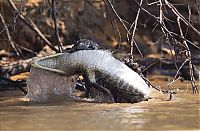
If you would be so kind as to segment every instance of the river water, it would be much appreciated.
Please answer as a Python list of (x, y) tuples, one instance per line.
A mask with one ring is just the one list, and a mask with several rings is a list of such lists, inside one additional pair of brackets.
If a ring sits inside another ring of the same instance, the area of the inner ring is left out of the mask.
[[(190, 86), (188, 82), (178, 82), (173, 85), (173, 89), (177, 89), (178, 94), (174, 95), (173, 96), (171, 101), (167, 101), (168, 95), (157, 96), (153, 99), (134, 104), (120, 103), (109, 104), (81, 102), (65, 102), (45, 104), (24, 105), (18, 104), (20, 105), (11, 106), (5, 105), (0, 107), (0, 129), (3, 130), (131, 130), (135, 129), (142, 130), (200, 130), (200, 125), (199, 121), (200, 117), (200, 110), (199, 106), (200, 102), (200, 98), (199, 94), (192, 94)], [(19, 92), (15, 92), (1, 92), (0, 102), (3, 102), (11, 98), (19, 97)], [(154, 84), (161, 85), (166, 85), (167, 81), (154, 79)]]

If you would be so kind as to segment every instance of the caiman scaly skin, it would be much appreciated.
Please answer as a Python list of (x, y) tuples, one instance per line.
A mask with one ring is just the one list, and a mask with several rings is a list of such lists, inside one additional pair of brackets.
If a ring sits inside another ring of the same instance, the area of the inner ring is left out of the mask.
[(110, 52), (101, 50), (81, 50), (71, 53), (60, 53), (41, 58), (36, 58), (36, 59), (32, 61), (32, 66), (36, 68), (40, 68), (46, 70), (64, 74), (65, 75), (70, 76), (76, 74), (82, 73), (83, 74), (88, 78), (89, 82), (101, 85), (101, 86), (105, 86), (101, 82), (106, 83), (106, 87), (109, 91), (117, 93), (115, 95), (120, 96), (117, 98), (113, 98), (116, 103), (120, 97), (124, 97), (126, 102), (130, 102), (132, 103), (141, 101), (145, 98), (148, 98), (151, 91), (151, 90), (144, 80), (135, 72), (123, 63), (120, 61), (114, 58)]

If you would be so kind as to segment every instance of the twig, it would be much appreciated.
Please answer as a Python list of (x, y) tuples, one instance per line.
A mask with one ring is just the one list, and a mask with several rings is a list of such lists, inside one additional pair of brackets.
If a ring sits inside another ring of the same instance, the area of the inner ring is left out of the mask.
[[(191, 20), (191, 9), (189, 5), (188, 6), (188, 21), (190, 24)], [(188, 25), (187, 28), (185, 32), (185, 37), (186, 37), (189, 29)]]
[[(189, 60), (189, 66), (190, 72), (191, 84), (193, 89), (193, 93), (195, 94), (198, 93), (198, 89), (195, 83), (194, 75), (192, 62), (191, 59), (191, 52), (188, 45), (186, 41), (183, 41), (184, 44), (187, 49), (186, 56)], [(177, 20), (177, 22), (179, 27), (180, 33), (182, 38), (184, 38), (183, 32), (180, 24), (180, 18), (178, 15)]]
[[(31, 29), (43, 40), (44, 40), (44, 41), (50, 48), (56, 52), (58, 52), (58, 50), (53, 46), (52, 45), (50, 41), (46, 38), (38, 28), (30, 18), (29, 17), (29, 22), (27, 21), (23, 15), (19, 14), (20, 21), (21, 19), (24, 24), (25, 24)], [(12, 8), (17, 12), (19, 12), (17, 8), (13, 2), (12, 0), (8, 0), (9, 3)]]
[(188, 63), (189, 59), (186, 59), (179, 68), (176, 73), (172, 81), (173, 82), (168, 83), (168, 85), (172, 85), (174, 82), (178, 80), (177, 76), (178, 74), (182, 68), (186, 63), (187, 61)]
[(159, 60), (160, 59), (156, 60), (151, 63), (142, 70), (142, 74), (144, 72), (151, 67), (157, 63), (161, 61)]
[(22, 49), (26, 51), (34, 54), (35, 55), (37, 55), (37, 52), (35, 52), (27, 48), (17, 44), (18, 43), (14, 43), (16, 46), (17, 47)]
[(14, 25), (13, 23), (14, 32), (15, 30), (16, 22), (19, 15), (20, 14), (24, 13), (23, 12), (25, 1), (24, 0), (20, 0), (20, 4), (19, 11), (18, 11), (16, 16), (14, 17), (13, 21)]
[(52, 18), (54, 22), (54, 24), (55, 32), (58, 43), (57, 43), (59, 51), (59, 52), (63, 52), (63, 46), (62, 48), (63, 45), (60, 37), (58, 28), (57, 24), (56, 9), (56, 4), (55, 0), (51, 0), (51, 3), (49, 2), (50, 5), (52, 10)]
[[(163, 8), (162, 0), (159, 0), (160, 6), (160, 11), (159, 15), (160, 15), (159, 21), (160, 23), (161, 24), (166, 27), (164, 24), (163, 19), (163, 10), (162, 12)], [(164, 35), (166, 36), (166, 34), (162, 26), (161, 25), (161, 29)]]
[(173, 37), (173, 35), (178, 37), (183, 40), (184, 40), (189, 43), (196, 48), (200, 50), (200, 47), (199, 47), (187, 39), (181, 37), (181, 36), (174, 32), (168, 30), (167, 27), (159, 22), (158, 17), (156, 17), (156, 16), (152, 14), (144, 8), (140, 6), (138, 2), (135, 0), (134, 0), (137, 5), (138, 6), (147, 14), (154, 19), (155, 19), (156, 22), (162, 27), (163, 27), (163, 28), (165, 31), (166, 32), (170, 35), (170, 37), (174, 38)]
[(200, 31), (197, 30), (191, 23), (186, 20), (186, 18), (184, 18), (174, 6), (169, 2), (167, 1), (169, 0), (164, 0), (166, 4), (172, 11), (178, 18), (179, 16), (179, 20), (180, 19), (187, 25), (196, 33), (197, 33), (200, 38)]
[(180, 39), (185, 41), (189, 43), (196, 48), (200, 50), (200, 47), (196, 45), (187, 39), (186, 38), (182, 38), (181, 36), (176, 33), (170, 31), (169, 33), (172, 35), (179, 37)]
[(147, 78), (143, 77), (142, 77), (146, 82), (149, 86), (160, 92), (165, 93), (167, 93), (171, 95), (171, 94), (175, 94), (177, 93), (170, 90), (163, 90), (160, 88), (153, 85)]
[[(12, 21), (8, 24), (7, 25), (7, 29), (8, 28), (13, 25), (14, 27), (14, 31), (15, 29), (15, 25), (19, 15), (23, 13), (22, 12), (24, 5), (24, 0), (20, 0), (20, 8), (16, 15), (14, 17)], [(0, 32), (1, 35), (6, 29), (6, 28), (3, 28)], [(15, 10), (15, 12), (16, 12), (16, 11)]]
[[(129, 33), (133, 27), (135, 23), (135, 20), (131, 25), (129, 29)], [(128, 41), (130, 41), (129, 34), (127, 31), (126, 36)]]
[(25, 21), (23, 22), (27, 22), (27, 25), (34, 31), (35, 31), (37, 35), (41, 38), (43, 39), (41, 40), (44, 40), (49, 47), (56, 52), (60, 52), (53, 46), (52, 45), (48, 39), (44, 36), (37, 26), (33, 21), (33, 20), (28, 17), (27, 16), (27, 21), (24, 19)]
[(111, 26), (112, 24), (113, 32), (116, 39), (117, 37), (117, 35), (114, 25), (112, 18), (112, 16), (107, 5), (106, 1), (104, 0), (103, 0), (108, 13), (110, 21), (111, 21)]
[[(143, 58), (143, 55), (138, 47), (136, 42), (134, 41), (135, 31), (136, 33), (137, 24), (140, 12), (140, 10), (142, 9), (138, 8), (138, 11), (134, 22), (135, 24), (134, 23), (134, 28), (132, 33), (131, 42), (131, 54), (133, 57), (133, 43), (134, 43), (141, 55)], [(140, 5), (141, 8), (143, 1), (144, 0), (141, 0), (139, 5)]]
[(148, 0), (146, 0), (147, 5), (152, 5), (160, 3), (158, 2), (160, 1), (155, 1), (151, 3), (148, 3)]
[[(144, 56), (137, 44), (135, 40), (133, 38), (132, 40), (138, 51), (141, 57), (143, 58)], [(131, 55), (133, 59), (133, 52), (134, 51), (131, 51), (132, 53)]]
[[(117, 24), (117, 21), (115, 19), (114, 21), (116, 28), (116, 32), (118, 33), (119, 39), (119, 43), (122, 43), (121, 42), (121, 34), (119, 28)], [(119, 44), (119, 45), (120, 45), (121, 44)]]
[[(173, 55), (172, 48), (172, 46), (169, 41), (168, 35), (167, 33), (167, 37), (168, 41), (167, 39), (166, 42), (170, 49), (170, 52), (174, 61), (174, 62), (176, 69), (178, 69), (177, 64), (176, 58), (174, 53)], [(172, 40), (174, 40), (173, 37)]]
[(16, 47), (15, 46), (14, 42), (13, 41), (7, 26), (5, 22), (4, 18), (1, 12), (0, 13), (0, 17), (3, 24), (5, 28), (8, 39), (12, 47), (18, 56), (20, 56), (20, 54)]
[[(124, 22), (124, 21), (118, 14), (115, 9), (110, 0), (107, 0), (107, 1), (109, 4), (114, 13), (117, 17), (120, 22), (123, 26), (124, 28), (128, 33), (129, 35), (130, 33), (127, 27)], [(128, 23), (128, 22), (127, 21), (127, 23)]]
[(200, 47), (199, 47), (195, 45), (184, 37), (182, 30), (180, 26), (180, 19), (187, 25), (195, 32), (200, 36), (200, 32), (190, 24), (191, 23), (187, 21), (178, 11), (173, 5), (166, 0), (164, 0), (166, 4), (172, 11), (177, 17), (177, 22), (179, 26), (180, 32), (181, 35), (178, 35), (178, 34), (168, 30), (168, 29), (165, 25), (163, 21), (161, 24), (161, 17), (160, 19), (142, 7), (141, 7), (139, 3), (135, 0), (135, 1), (137, 4), (143, 11), (156, 20), (156, 22), (160, 25), (163, 30), (163, 33), (168, 35), (166, 35), (167, 37), (170, 36), (173, 40), (173, 36), (177, 36), (182, 39), (185, 47), (186, 47), (186, 51), (187, 51), (186, 55), (189, 60), (190, 73), (191, 79), (191, 84), (193, 89), (193, 93), (198, 93), (198, 90), (196, 85), (195, 84), (195, 80), (193, 74), (193, 68), (191, 58), (191, 54), (188, 44), (187, 46), (187, 42), (199, 49), (200, 49)]

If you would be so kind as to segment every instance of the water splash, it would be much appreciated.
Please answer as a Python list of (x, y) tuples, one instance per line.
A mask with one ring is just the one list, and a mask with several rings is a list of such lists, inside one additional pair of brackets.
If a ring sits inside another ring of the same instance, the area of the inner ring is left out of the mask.
[(78, 99), (78, 97), (74, 95), (75, 89), (76, 80), (76, 76), (72, 76), (68, 77), (63, 76), (57, 73), (55, 73), (48, 71), (36, 68), (31, 68), (30, 74), (28, 80), (27, 79), (27, 84), (28, 94), (25, 96), (32, 102), (38, 102), (57, 101), (63, 100), (68, 101), (73, 101)]

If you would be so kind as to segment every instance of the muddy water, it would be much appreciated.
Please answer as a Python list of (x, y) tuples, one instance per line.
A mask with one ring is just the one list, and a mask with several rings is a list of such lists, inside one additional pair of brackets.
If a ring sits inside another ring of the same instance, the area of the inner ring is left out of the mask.
[[(172, 101), (165, 101), (169, 97), (166, 95), (156, 96), (156, 98), (150, 100), (135, 104), (101, 104), (97, 103), (75, 102), (67, 102), (46, 104), (42, 104), (21, 106), (22, 105), (14, 106), (4, 106), (0, 107), (0, 129), (3, 130), (68, 130), (112, 130), (127, 130), (131, 129), (152, 130), (199, 130), (200, 128), (199, 126), (200, 110), (199, 106), (200, 96), (192, 94), (190, 88), (187, 89), (188, 82), (181, 83), (179, 82), (173, 85), (173, 89), (178, 89), (178, 94), (174, 95)], [(158, 80), (158, 81), (154, 79), (154, 84), (165, 85), (168, 81)], [(1, 92), (1, 96), (0, 100), (3, 101), (9, 99), (6, 94)], [(19, 93), (15, 92), (13, 97), (18, 97)]]

